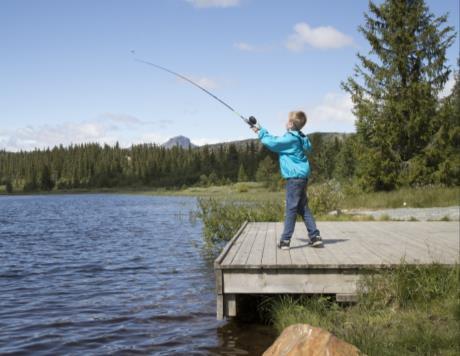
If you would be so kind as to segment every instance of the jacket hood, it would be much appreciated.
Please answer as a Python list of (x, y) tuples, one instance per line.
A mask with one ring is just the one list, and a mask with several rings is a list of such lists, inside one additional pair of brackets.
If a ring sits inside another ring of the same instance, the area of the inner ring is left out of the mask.
[(301, 140), (302, 145), (303, 149), (309, 151), (311, 148), (311, 144), (308, 138), (302, 131), (290, 130), (288, 132), (297, 137)]

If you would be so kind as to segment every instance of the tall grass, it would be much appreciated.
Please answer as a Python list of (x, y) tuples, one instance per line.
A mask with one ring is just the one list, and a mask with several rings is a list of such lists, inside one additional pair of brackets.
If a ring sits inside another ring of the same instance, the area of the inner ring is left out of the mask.
[(196, 216), (203, 221), (204, 227), (203, 231), (205, 240), (208, 244), (213, 244), (231, 239), (241, 225), (246, 221), (282, 221), (284, 209), (283, 201), (277, 200), (278, 201), (245, 202), (229, 200), (223, 200), (211, 198), (199, 198), (198, 203), (199, 209)]
[(427, 266), (411, 266), (403, 264), (394, 270), (386, 270), (379, 274), (369, 274), (363, 278), (359, 288), (360, 294), (358, 303), (351, 306), (342, 306), (336, 303), (329, 297), (299, 297), (287, 296), (267, 299), (260, 307), (268, 313), (269, 318), (279, 332), (289, 325), (296, 323), (306, 323), (324, 328), (356, 346), (369, 355), (460, 355), (460, 306), (459, 301), (460, 293), (460, 269), (458, 265), (452, 268), (435, 264)]
[(414, 188), (401, 188), (397, 190), (388, 192), (378, 192), (366, 193), (352, 186), (343, 185), (343, 189), (345, 194), (342, 203), (342, 208), (365, 208), (370, 209), (391, 208), (412, 207), (416, 208), (431, 207), (437, 207), (454, 206), (460, 204), (460, 187), (429, 186)]

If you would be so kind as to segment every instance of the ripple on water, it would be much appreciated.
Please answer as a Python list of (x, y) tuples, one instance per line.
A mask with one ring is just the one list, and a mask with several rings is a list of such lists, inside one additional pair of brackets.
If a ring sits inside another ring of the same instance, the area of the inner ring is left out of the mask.
[(214, 276), (212, 268), (212, 257), (204, 249), (201, 235), (202, 229), (201, 222), (191, 223), (188, 218), (190, 211), (197, 206), (194, 198), (90, 194), (88, 195), (32, 196), (0, 197), (0, 292), (0, 353), (93, 354), (219, 354), (232, 355), (260, 353), (271, 341), (274, 335), (258, 326), (242, 327), (235, 323), (218, 322), (215, 318)]

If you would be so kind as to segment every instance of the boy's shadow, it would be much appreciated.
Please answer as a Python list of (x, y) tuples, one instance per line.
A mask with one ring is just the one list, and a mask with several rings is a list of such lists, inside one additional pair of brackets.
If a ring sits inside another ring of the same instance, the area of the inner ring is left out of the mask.
[[(322, 240), (323, 244), (323, 248), (325, 245), (339, 243), (344, 242), (350, 240), (348, 239), (324, 239)], [(306, 242), (306, 244), (295, 246), (290, 247), (290, 249), (293, 249), (307, 247), (309, 246), (308, 242), (311, 241), (308, 239), (300, 238), (299, 241)]]

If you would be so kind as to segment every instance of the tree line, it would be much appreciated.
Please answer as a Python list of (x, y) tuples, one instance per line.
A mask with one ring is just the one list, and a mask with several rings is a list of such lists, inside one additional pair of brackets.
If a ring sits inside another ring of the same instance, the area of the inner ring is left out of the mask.
[[(134, 145), (128, 148), (122, 148), (117, 144), (113, 146), (94, 143), (72, 145), (67, 147), (59, 146), (49, 149), (15, 152), (0, 151), (0, 181), (8, 191), (21, 191), (26, 192), (58, 190), (136, 187), (177, 188), (196, 185), (206, 186), (210, 185), (227, 184), (239, 181), (261, 181), (274, 189), (280, 179), (277, 156), (265, 148), (256, 140), (250, 140), (243, 143), (233, 143), (191, 148), (174, 147), (169, 149), (153, 144)], [(315, 133), (310, 136), (315, 154), (310, 159), (315, 180), (329, 179), (334, 176), (336, 150), (340, 151), (344, 145), (345, 139), (340, 136), (334, 137), (330, 134)]]

